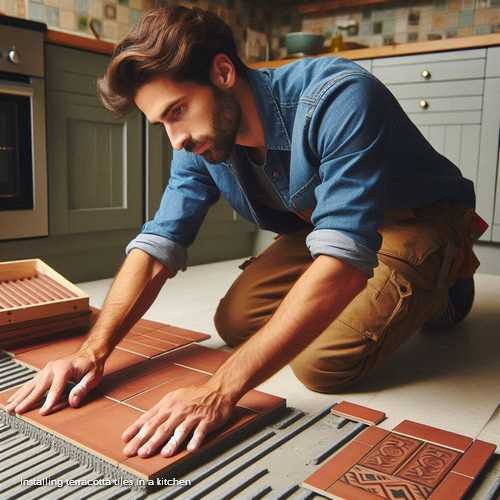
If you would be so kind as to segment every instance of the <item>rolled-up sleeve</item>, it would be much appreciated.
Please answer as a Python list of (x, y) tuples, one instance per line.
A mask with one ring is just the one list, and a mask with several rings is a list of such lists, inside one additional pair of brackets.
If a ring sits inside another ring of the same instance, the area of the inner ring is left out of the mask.
[(312, 151), (318, 162), (320, 182), (315, 190), (316, 205), (310, 217), (315, 229), (309, 234), (306, 242), (313, 258), (323, 253), (346, 261), (360, 269), (371, 277), (378, 262), (377, 253), (381, 245), (381, 237), (378, 230), (383, 221), (387, 156), (386, 146), (390, 139), (386, 103), (386, 92), (381, 83), (371, 76), (357, 74), (348, 76), (332, 83), (322, 95), (312, 114), (308, 130), (308, 140)]
[(194, 240), (209, 209), (219, 198), (220, 192), (202, 161), (199, 161), (193, 154), (183, 151), (174, 151), (171, 167), (171, 176), (162, 197), (160, 205), (153, 219), (143, 225), (140, 233), (126, 247), (126, 255), (135, 248), (139, 249), (147, 253), (165, 265), (173, 277), (180, 270), (185, 270), (187, 266), (187, 250)]

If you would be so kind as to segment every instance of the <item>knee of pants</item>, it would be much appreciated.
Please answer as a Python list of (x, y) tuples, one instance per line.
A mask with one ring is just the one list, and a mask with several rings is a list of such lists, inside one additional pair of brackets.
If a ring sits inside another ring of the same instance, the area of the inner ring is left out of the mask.
[(234, 347), (242, 343), (253, 333), (251, 327), (248, 317), (242, 309), (236, 307), (233, 302), (226, 297), (224, 297), (219, 304), (214, 317), (214, 323), (217, 331), (221, 337), (229, 346)]
[(365, 359), (353, 360), (349, 361), (333, 358), (326, 362), (313, 353), (308, 353), (307, 350), (300, 354), (290, 364), (295, 376), (309, 389), (316, 392), (325, 393), (338, 393), (358, 380), (363, 374), (365, 363)]

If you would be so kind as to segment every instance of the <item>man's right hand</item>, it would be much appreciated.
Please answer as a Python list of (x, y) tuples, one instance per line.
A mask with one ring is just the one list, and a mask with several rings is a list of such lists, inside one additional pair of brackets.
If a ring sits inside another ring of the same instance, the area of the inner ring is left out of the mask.
[(44, 403), (40, 410), (40, 414), (47, 414), (64, 406), (68, 386), (73, 385), (68, 396), (68, 402), (73, 407), (77, 407), (88, 392), (99, 384), (103, 376), (104, 360), (98, 359), (89, 351), (85, 349), (48, 363), (33, 379), (23, 385), (8, 399), (6, 409), (10, 413), (23, 413), (39, 406), (40, 402), (47, 393)]

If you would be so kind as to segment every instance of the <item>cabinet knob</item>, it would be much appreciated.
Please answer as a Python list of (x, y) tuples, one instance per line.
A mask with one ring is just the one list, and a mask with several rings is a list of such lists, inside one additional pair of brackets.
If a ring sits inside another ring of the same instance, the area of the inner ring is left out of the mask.
[(7, 57), (10, 62), (14, 64), (19, 64), (21, 59), (20, 60), (20, 55), (16, 48), (14, 47), (13, 47), (9, 49), (7, 53)]
[(419, 104), (422, 109), (427, 109), (429, 106), (429, 104), (427, 100), (421, 100)]
[(421, 74), (422, 78), (427, 79), (425, 80), (429, 80), (431, 78), (431, 74), (430, 71), (426, 70), (423, 70)]

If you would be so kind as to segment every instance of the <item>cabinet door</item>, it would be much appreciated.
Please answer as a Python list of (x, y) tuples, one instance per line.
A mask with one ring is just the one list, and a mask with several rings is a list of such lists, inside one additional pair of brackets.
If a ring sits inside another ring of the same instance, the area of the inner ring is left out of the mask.
[(96, 97), (60, 91), (48, 91), (47, 102), (47, 126), (49, 172), (50, 234), (67, 234), (132, 228), (141, 224), (143, 219), (143, 182), (141, 116), (138, 112), (131, 113), (126, 119), (116, 120), (100, 103)]
[(353, 60), (353, 62), (354, 62), (366, 69), (367, 71), (372, 72), (372, 60), (368, 59), (364, 60)]

